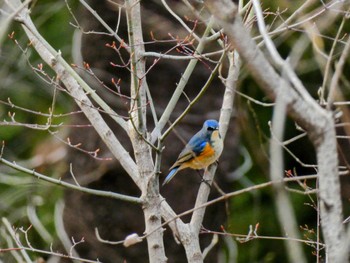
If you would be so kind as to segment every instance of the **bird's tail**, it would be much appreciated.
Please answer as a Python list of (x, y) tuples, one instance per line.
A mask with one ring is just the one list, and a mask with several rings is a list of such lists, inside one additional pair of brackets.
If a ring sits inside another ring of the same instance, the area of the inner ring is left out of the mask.
[(175, 175), (177, 172), (179, 168), (179, 165), (178, 167), (174, 167), (169, 173), (165, 179), (162, 185), (163, 186), (169, 182)]

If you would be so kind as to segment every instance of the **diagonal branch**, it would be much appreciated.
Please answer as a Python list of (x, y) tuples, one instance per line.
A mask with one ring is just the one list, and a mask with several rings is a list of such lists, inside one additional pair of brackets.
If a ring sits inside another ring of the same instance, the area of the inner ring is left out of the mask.
[[(240, 70), (240, 60), (239, 56), (237, 52), (231, 52), (226, 56), (228, 56), (230, 65), (229, 66), (228, 75), (225, 81), (225, 85), (226, 87), (221, 110), (220, 121), (220, 133), (223, 139), (224, 140), (229, 124), (233, 107), (234, 98), (236, 87), (237, 82)], [(194, 211), (190, 222), (191, 228), (194, 232), (198, 235), (201, 228), (205, 212), (205, 207)], [(210, 188), (206, 183), (202, 183), (199, 189), (195, 205), (195, 208), (200, 207), (203, 203), (207, 202), (210, 192)], [(216, 169), (216, 165), (211, 165), (202, 178), (209, 183), (213, 181)]]
[(340, 187), (338, 169), (338, 161), (334, 123), (332, 117), (332, 113), (322, 109), (308, 93), (304, 92), (301, 93), (292, 88), (290, 84), (279, 75), (276, 72), (252, 39), (237, 13), (237, 6), (230, 1), (226, 0), (207, 0), (205, 2), (211, 12), (217, 19), (217, 21), (224, 30), (233, 46), (239, 53), (253, 77), (260, 86), (271, 99), (275, 99), (278, 95), (286, 106), (289, 115), (301, 126), (307, 131), (309, 137), (315, 148), (317, 155), (319, 182), (319, 190), (322, 228), (326, 245), (326, 251), (328, 256), (329, 262), (347, 262), (347, 258), (341, 253), (342, 247), (346, 244), (344, 227), (342, 223), (342, 205), (340, 195)]
[[(160, 135), (165, 126), (169, 119), (179, 99), (182, 94), (185, 87), (198, 61), (195, 59), (190, 61), (183, 75), (182, 75), (178, 85), (161, 117), (157, 125), (154, 129), (151, 134), (151, 142), (155, 142)], [(209, 34), (212, 28), (213, 24), (213, 18), (211, 18), (205, 31), (197, 47), (195, 52), (195, 56), (202, 53), (206, 43), (207, 43), (206, 38)]]
[(148, 255), (150, 263), (165, 263), (167, 260), (165, 253), (165, 248), (163, 238), (163, 230), (161, 227), (161, 201), (159, 193), (159, 178), (154, 173), (154, 166), (150, 144), (143, 138), (147, 133), (146, 121), (147, 105), (146, 98), (148, 89), (146, 79), (146, 70), (145, 59), (141, 54), (145, 51), (142, 31), (141, 8), (139, 0), (126, 0), (125, 4), (127, 16), (128, 32), (129, 40), (131, 51), (131, 80), (130, 91), (133, 102), (130, 108), (130, 113), (132, 125), (130, 125), (129, 135), (134, 149), (135, 158), (138, 168), (139, 177), (141, 182), (140, 188), (142, 193), (143, 205), (143, 211), (145, 223), (145, 232), (148, 233), (147, 237)]
[[(28, 9), (22, 9), (17, 18), (21, 20), (24, 29), (31, 43), (45, 62), (52, 67), (66, 87), (76, 100), (78, 105), (86, 115), (110, 150), (141, 190), (142, 186), (142, 183), (139, 177), (139, 173), (138, 168), (134, 161), (129, 154), (123, 147), (112, 131), (107, 125), (96, 108), (92, 104), (87, 95), (82, 88), (83, 82), (80, 78), (54, 49), (43, 39), (28, 15)], [(166, 201), (161, 201), (161, 213), (164, 218), (169, 218), (169, 215), (174, 215), (175, 213), (167, 203)], [(12, 1), (11, 4), (16, 7), (21, 5), (20, 1)], [(122, 126), (124, 129), (128, 129), (126, 121)], [(80, 79), (82, 81), (77, 82), (76, 78)], [(74, 77), (69, 74), (73, 73)], [(180, 218), (178, 221), (181, 222)]]
[[(53, 67), (57, 64), (60, 64), (60, 68), (67, 74), (69, 74), (74, 81), (78, 83), (88, 96), (89, 94), (93, 100), (117, 123), (126, 131), (127, 127), (126, 121), (120, 116), (100, 97), (98, 95), (74, 70), (62, 57), (60, 51), (56, 51), (41, 35), (37, 30), (31, 19), (29, 15), (30, 11), (27, 9), (22, 9), (20, 13), (18, 13), (15, 19), (22, 24), (26, 32), (30, 33), (32, 39), (34, 39), (36, 44), (42, 46), (46, 50), (46, 54), (50, 54), (53, 58), (49, 61), (51, 62), (46, 61), (49, 66), (55, 70)], [(13, 1), (11, 4), (11, 8), (16, 8), (20, 5), (20, 1)], [(16, 3), (14, 7), (12, 5)], [(75, 97), (76, 100), (79, 99)]]
[(71, 189), (90, 194), (98, 196), (106, 197), (120, 200), (138, 204), (142, 204), (142, 202), (140, 198), (125, 195), (112, 192), (105, 191), (92, 189), (80, 186), (81, 185), (76, 185), (57, 179), (47, 176), (35, 171), (21, 166), (13, 162), (11, 162), (5, 159), (0, 156), (0, 162), (7, 166), (12, 168), (16, 170), (33, 176), (44, 181), (48, 182), (65, 187)]
[[(112, 153), (120, 163), (125, 170), (131, 177), (137, 185), (139, 185), (138, 178), (138, 169), (135, 163), (129, 154), (122, 145), (108, 126), (97, 109), (93, 105), (88, 96), (84, 91), (82, 87), (82, 81), (78, 75), (76, 80), (75, 72), (60, 55), (60, 53), (56, 51), (42, 38), (40, 38), (40, 33), (37, 31), (35, 26), (28, 15), (28, 9), (24, 9), (18, 14), (17, 18), (22, 24), (31, 44), (46, 63), (56, 72), (57, 76), (65, 85), (65, 86), (70, 93), (74, 97), (77, 104), (81, 109), (89, 120)], [(12, 1), (18, 5), (20, 5), (20, 1)]]

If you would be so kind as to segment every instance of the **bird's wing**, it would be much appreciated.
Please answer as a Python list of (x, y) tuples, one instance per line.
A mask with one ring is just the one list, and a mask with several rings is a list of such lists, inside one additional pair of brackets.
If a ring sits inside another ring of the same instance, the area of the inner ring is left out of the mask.
[(176, 162), (174, 164), (169, 170), (171, 170), (176, 167), (178, 167), (182, 164), (187, 162), (199, 155), (204, 149), (207, 143), (207, 142), (202, 139), (196, 139), (198, 138), (195, 139), (190, 141), (181, 152), (178, 157)]

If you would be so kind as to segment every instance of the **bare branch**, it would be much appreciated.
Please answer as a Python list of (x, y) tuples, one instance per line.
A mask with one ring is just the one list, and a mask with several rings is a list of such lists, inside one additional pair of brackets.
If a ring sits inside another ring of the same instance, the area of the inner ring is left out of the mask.
[[(66, 87), (76, 100), (77, 104), (83, 111), (107, 146), (118, 160), (134, 181), (138, 184), (138, 169), (135, 163), (102, 118), (98, 111), (93, 107), (91, 102), (86, 93), (82, 90), (82, 86), (88, 89), (91, 96), (97, 99), (95, 92), (90, 89), (86, 84), (52, 47), (44, 40), (36, 30), (34, 25), (27, 14), (28, 10), (24, 10), (19, 15), (18, 19), (22, 21), (24, 29), (31, 41), (31, 43), (46, 62), (49, 65), (54, 69), (62, 82), (65, 83)], [(120, 118), (115, 117), (116, 122), (117, 120), (126, 130), (126, 122)], [(108, 112), (111, 111), (110, 107), (101, 99), (100, 103), (108, 108), (104, 109)]]
[(10, 223), (7, 219), (3, 217), (2, 220), (7, 230), (17, 245), (17, 247), (21, 248), (21, 251), (20, 251), (25, 261), (25, 262), (29, 263), (33, 262), (27, 253), (27, 252), (23, 247), (20, 241), (17, 237), (15, 232)]
[[(94, 9), (89, 6), (87, 2), (83, 0), (79, 0), (80, 3), (96, 18), (107, 30), (111, 35), (115, 37), (118, 41), (124, 45), (126, 50), (130, 53), (130, 48), (125, 41), (118, 36), (117, 31), (117, 30), (114, 31), (113, 29), (109, 27), (107, 23), (100, 17)], [(117, 28), (118, 30), (118, 27)]]
[[(151, 142), (154, 143), (161, 134), (161, 133), (169, 119), (171, 114), (173, 111), (180, 97), (181, 96), (190, 76), (192, 73), (198, 61), (199, 60), (191, 60), (188, 65), (183, 75), (182, 75), (178, 85), (172, 96), (157, 125), (154, 129), (151, 134)], [(209, 34), (212, 28), (213, 24), (213, 19), (211, 19), (208, 24), (203, 36), (196, 49), (195, 54), (201, 54), (203, 50), (206, 43), (205, 39)]]
[(350, 39), (349, 36), (341, 56), (335, 67), (335, 72), (332, 78), (330, 85), (329, 92), (327, 100), (327, 109), (330, 110), (332, 104), (335, 98), (336, 93), (338, 88), (338, 82), (340, 77), (342, 73), (343, 68), (346, 60), (350, 52)]
[(82, 187), (78, 185), (68, 183), (63, 181), (59, 179), (52, 178), (44, 175), (33, 170), (28, 169), (17, 164), (13, 162), (11, 162), (1, 157), (0, 158), (0, 162), (14, 169), (27, 174), (35, 177), (42, 180), (71, 189), (76, 190), (94, 195), (112, 198), (137, 204), (142, 204), (142, 202), (140, 198), (124, 195), (116, 193)]
[[(62, 258), (66, 258), (79, 261), (79, 262), (94, 263), (99, 263), (100, 261), (91, 260), (80, 258), (51, 251), (48, 251), (34, 248), (34, 247), (22, 245), (20, 241), (17, 236), (16, 231), (12, 228), (10, 223), (6, 218), (2, 218), (2, 222), (3, 222), (7, 230), (10, 234), (12, 238), (16, 243), (22, 255), (27, 263), (31, 263), (33, 262), (28, 255), (27, 252), (28, 251), (34, 252), (42, 254), (57, 256)], [(27, 235), (25, 230), (25, 235)]]
[(256, 185), (251, 186), (246, 188), (225, 194), (219, 197), (212, 200), (206, 202), (198, 206), (181, 213), (177, 215), (174, 213), (168, 213), (169, 209), (165, 207), (169, 204), (165, 203), (163, 215), (167, 213), (167, 217), (166, 215), (167, 220), (160, 226), (163, 227), (169, 224), (172, 227), (177, 227), (177, 231), (174, 233), (177, 233), (188, 227), (188, 224), (178, 223), (179, 218), (192, 213), (197, 210), (202, 209), (219, 202), (224, 201), (232, 197), (236, 196), (253, 191), (259, 189), (265, 188), (273, 185), (277, 183), (279, 184), (282, 182), (286, 183), (287, 182), (292, 182), (302, 180), (313, 180), (319, 177), (316, 175), (308, 175), (304, 176), (300, 176), (288, 178), (284, 178), (279, 181), (270, 181)]
[[(228, 54), (229, 62), (228, 76), (224, 83), (226, 87), (220, 115), (220, 133), (224, 141), (231, 117), (231, 114), (233, 110), (233, 104), (235, 92), (234, 91), (236, 88), (238, 78), (240, 71), (240, 66), (241, 64), (239, 55), (235, 52), (231, 52)], [(210, 187), (206, 184), (213, 182), (214, 177), (216, 169), (216, 164), (212, 164), (205, 172), (203, 176), (204, 183), (201, 184), (198, 192), (196, 201), (195, 208), (200, 207), (203, 203), (207, 202), (210, 191)], [(205, 208), (194, 211), (192, 216), (190, 224), (195, 233), (198, 234), (201, 228), (205, 212)]]
[[(125, 2), (126, 6), (129, 41), (131, 49), (131, 77), (130, 92), (133, 100), (130, 109), (130, 113), (132, 125), (130, 125), (129, 134), (134, 149), (136, 162), (138, 166), (139, 177), (141, 181), (140, 187), (143, 199), (143, 209), (148, 250), (149, 263), (162, 263), (167, 261), (164, 244), (163, 235), (163, 230), (161, 227), (161, 201), (159, 193), (159, 179), (154, 173), (154, 167), (151, 149), (148, 141), (144, 140), (147, 133), (146, 117), (147, 109), (147, 91), (150, 98), (150, 94), (146, 80), (146, 69), (145, 60), (142, 56), (145, 50), (142, 31), (141, 10), (140, 2), (137, 0), (128, 0)], [(137, 242), (137, 239), (132, 240)], [(126, 246), (128, 243), (124, 243)]]
[(199, 43), (201, 40), (201, 38), (195, 34), (194, 30), (189, 28), (183, 20), (172, 10), (166, 2), (166, 0), (161, 0), (164, 6), (171, 15), (185, 28), (188, 32), (189, 33), (194, 36), (194, 37)]
[[(279, 141), (276, 142), (273, 137), (270, 141), (270, 176), (272, 181), (280, 181), (281, 183), (274, 184), (275, 194), (275, 203), (277, 207), (278, 216), (282, 231), (286, 231), (286, 235), (289, 237), (299, 239), (298, 229), (293, 208), (288, 194), (284, 188), (281, 180), (284, 174), (283, 159), (283, 151), (281, 146), (279, 143), (283, 138), (284, 129), (286, 114), (286, 108), (282, 100), (277, 97), (273, 115), (272, 128), (273, 133)], [(287, 241), (285, 243), (290, 262), (306, 262), (306, 260), (301, 247), (299, 243)]]
[(321, 215), (322, 228), (326, 243), (326, 251), (331, 262), (346, 262), (348, 258), (343, 258), (340, 252), (345, 243), (341, 200), (339, 195), (340, 191), (336, 142), (334, 124), (331, 113), (324, 110), (316, 103), (300, 84), (300, 80), (294, 77), (294, 73), (287, 68), (289, 67), (284, 67), (282, 71), (287, 70), (286, 74), (295, 86), (295, 90), (282, 78), (277, 74), (270, 64), (249, 35), (237, 13), (237, 8), (232, 2), (224, 0), (219, 1), (211, 0), (207, 0), (206, 3), (212, 13), (216, 16), (218, 23), (222, 26), (231, 42), (245, 62), (251, 74), (264, 91), (272, 98), (276, 98), (278, 93), (286, 107), (291, 117), (299, 123), (307, 132), (316, 150), (317, 155), (319, 180), (320, 189)]
[(164, 140), (178, 123), (187, 115), (190, 110), (199, 100), (204, 94), (205, 92), (209, 87), (212, 81), (216, 75), (219, 68), (220, 67), (223, 60), (226, 56), (226, 55), (227, 54), (223, 53), (219, 60), (217, 64), (210, 75), (207, 81), (194, 99), (190, 101), (189, 105), (186, 108), (182, 113), (172, 124), (163, 134), (160, 138), (161, 141), (165, 141)]

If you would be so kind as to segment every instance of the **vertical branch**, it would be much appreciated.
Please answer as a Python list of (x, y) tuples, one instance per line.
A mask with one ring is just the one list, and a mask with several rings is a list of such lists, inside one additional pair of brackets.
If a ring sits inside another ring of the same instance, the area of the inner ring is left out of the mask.
[(337, 45), (346, 20), (347, 20), (344, 16), (338, 30), (338, 31), (336, 36), (333, 42), (330, 52), (329, 52), (327, 61), (324, 72), (324, 77), (322, 85), (320, 88), (319, 93), (319, 95), (321, 103), (325, 103), (325, 97), (326, 89), (326, 85), (328, 85), (329, 76), (331, 72), (331, 65), (332, 63), (335, 50), (335, 49)]
[(143, 134), (146, 128), (146, 91), (145, 84), (146, 86), (145, 67), (145, 59), (139, 55), (145, 52), (144, 47), (142, 31), (141, 18), (140, 4), (135, 1), (129, 0), (125, 1), (126, 7), (127, 20), (129, 43), (131, 50), (131, 97), (133, 101), (132, 105), (130, 110), (131, 112), (132, 121), (136, 124), (137, 129)]
[[(228, 54), (229, 62), (229, 67), (227, 79), (226, 78), (225, 83), (226, 88), (225, 90), (223, 102), (221, 110), (220, 121), (220, 133), (224, 141), (228, 126), (231, 116), (233, 106), (234, 96), (237, 82), (240, 70), (240, 60), (239, 56), (237, 52), (231, 52)], [(194, 211), (190, 222), (191, 228), (198, 235), (201, 228), (205, 212), (205, 207)], [(210, 191), (210, 187), (206, 183), (202, 183), (199, 189), (195, 205), (195, 208), (200, 206), (206, 202), (207, 202)], [(207, 182), (211, 183), (213, 181), (217, 165), (213, 163), (205, 173), (203, 179)]]
[[(286, 106), (279, 93), (282, 90), (278, 90), (275, 92), (276, 96), (276, 105), (274, 109), (272, 125), (272, 134), (277, 137), (270, 140), (270, 155), (271, 159), (270, 166), (270, 176), (272, 181), (282, 181), (284, 172), (283, 161), (283, 153), (281, 145), (279, 143), (283, 137), (286, 113)], [(294, 73), (288, 63), (283, 60), (270, 37), (268, 36), (259, 0), (252, 0), (253, 5), (257, 18), (259, 30), (263, 38), (272, 59), (279, 68), (282, 73), (286, 75), (294, 85), (301, 95), (305, 93), (305, 89)], [(295, 216), (291, 202), (282, 182), (274, 185), (275, 195), (275, 202), (277, 209), (278, 216), (282, 230), (282, 234), (285, 230), (288, 236), (298, 238), (298, 227), (296, 221)], [(287, 252), (290, 262), (306, 262), (301, 245), (296, 242), (286, 241)]]
[[(283, 150), (280, 141), (283, 141), (283, 137), (286, 114), (286, 107), (281, 99), (277, 95), (273, 116), (271, 132), (273, 137), (270, 141), (270, 173), (271, 181), (276, 182), (273, 185), (275, 192), (275, 198), (274, 198), (281, 227), (282, 233), (286, 232), (287, 236), (293, 238), (299, 239), (298, 228), (294, 211), (287, 192), (284, 187), (283, 178), (284, 170), (283, 163)], [(306, 262), (306, 260), (300, 243), (286, 240), (285, 243), (287, 249), (286, 249), (290, 262)]]
[(336, 64), (335, 68), (335, 72), (333, 76), (330, 84), (329, 93), (327, 99), (327, 109), (330, 110), (333, 103), (335, 99), (337, 90), (338, 88), (338, 82), (343, 70), (344, 65), (348, 56), (350, 52), (350, 39), (349, 37), (344, 48), (342, 52), (342, 54), (339, 60)]
[[(99, 112), (92, 103), (87, 93), (83, 91), (83, 86), (87, 86), (91, 91), (91, 89), (77, 74), (51, 45), (45, 41), (36, 28), (29, 16), (29, 9), (22, 9), (15, 18), (22, 23), (23, 28), (29, 39), (31, 44), (44, 61), (54, 70), (57, 75), (57, 79), (61, 81), (72, 96), (77, 104), (81, 109), (111, 152), (117, 159), (136, 184), (138, 184), (137, 172), (138, 168), (133, 160), (106, 123)], [(16, 7), (20, 6), (20, 1), (12, 1), (11, 3)], [(92, 90), (90, 96), (97, 95)]]
[[(342, 204), (340, 196), (340, 186), (338, 168), (338, 157), (336, 144), (335, 127), (331, 112), (328, 112), (320, 107), (301, 85), (296, 85), (295, 89), (279, 75), (276, 72), (252, 39), (237, 13), (237, 6), (230, 1), (226, 0), (207, 0), (206, 3), (212, 14), (216, 16), (218, 22), (224, 30), (233, 46), (237, 50), (244, 61), (251, 75), (270, 98), (274, 99), (278, 93), (287, 108), (288, 114), (306, 130), (315, 148), (317, 157), (319, 182), (319, 191), (321, 214), (322, 229), (326, 245), (326, 251), (329, 262), (347, 262), (347, 257), (341, 251), (345, 243), (345, 233), (343, 223)], [(291, 83), (299, 84), (300, 80), (296, 79)], [(289, 69), (289, 77), (295, 77)]]
[[(166, 262), (167, 260), (165, 253), (163, 238), (163, 229), (161, 226), (161, 201), (159, 193), (159, 183), (158, 176), (156, 176), (152, 157), (151, 146), (143, 139), (146, 135), (146, 106), (147, 86), (145, 74), (145, 59), (140, 55), (144, 53), (144, 44), (142, 32), (141, 9), (139, 0), (126, 0), (127, 19), (131, 61), (131, 96), (134, 101), (131, 106), (130, 111), (130, 122), (129, 133), (134, 149), (136, 162), (139, 169), (139, 176), (141, 180), (141, 186), (142, 198), (144, 202), (143, 209), (146, 227), (145, 232), (150, 233), (147, 237), (147, 241), (149, 257), (149, 262), (153, 263)], [(161, 156), (157, 155), (157, 162)]]
[(219, 122), (220, 122), (220, 133), (223, 139), (225, 139), (231, 117), (233, 110), (233, 106), (235, 91), (237, 88), (237, 84), (240, 72), (241, 64), (241, 59), (237, 51), (233, 51), (233, 52), (228, 54), (229, 64), (228, 76), (226, 80), (224, 80), (225, 86), (226, 87), (224, 95), (223, 100)]

